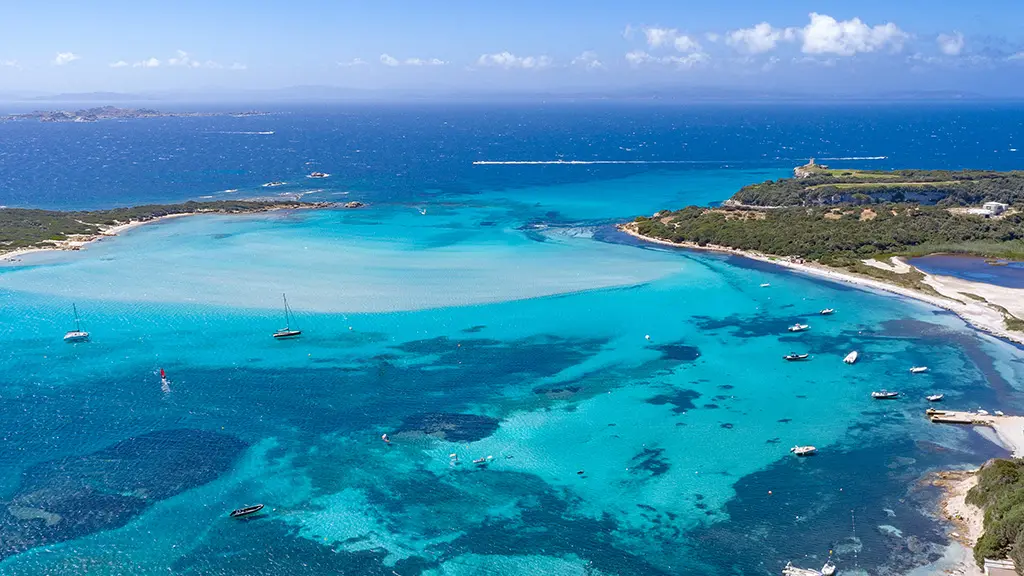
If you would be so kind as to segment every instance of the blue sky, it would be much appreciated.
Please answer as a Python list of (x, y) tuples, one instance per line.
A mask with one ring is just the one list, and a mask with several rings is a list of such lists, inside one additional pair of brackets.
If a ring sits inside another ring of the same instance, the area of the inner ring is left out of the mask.
[(872, 90), (955, 89), (1024, 95), (1024, 2), (1013, 0), (954, 2), (914, 0), (811, 1), (795, 0), (722, 0), (718, 2), (669, 0), (525, 0), (497, 2), (459, 0), (415, 1), (296, 0), (290, 1), (190, 0), (162, 3), (93, 0), (89, 3), (39, 0), (13, 3), (0, 20), (0, 92), (161, 91), (173, 90), (264, 89), (317, 84), (367, 89), (470, 90), (624, 90), (653, 86), (725, 87), (804, 91), (846, 91), (869, 82)]

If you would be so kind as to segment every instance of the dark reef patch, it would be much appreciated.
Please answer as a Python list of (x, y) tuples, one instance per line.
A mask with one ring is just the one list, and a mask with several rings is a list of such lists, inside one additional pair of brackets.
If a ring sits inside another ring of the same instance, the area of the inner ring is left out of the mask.
[(406, 417), (396, 434), (411, 433), (420, 433), (434, 436), (448, 441), (459, 442), (472, 442), (488, 437), (496, 431), (500, 420), (481, 415), (472, 414), (442, 413), (437, 412), (416, 414)]
[(665, 474), (670, 468), (669, 462), (664, 455), (665, 450), (661, 448), (645, 448), (631, 459), (629, 469), (632, 474), (636, 474), (641, 471), (649, 472), (651, 476), (659, 476)]
[(230, 435), (200, 430), (181, 429), (155, 432), (127, 439), (97, 452), (36, 464), (23, 473), (18, 490), (0, 509), (0, 559), (39, 546), (75, 539), (97, 532), (122, 527), (156, 502), (212, 481), (231, 468), (248, 444)]
[(678, 414), (684, 413), (688, 410), (695, 408), (693, 401), (702, 395), (694, 390), (683, 389), (685, 390), (676, 390), (669, 394), (660, 394), (646, 400), (647, 404), (660, 405), (664, 405), (669, 404), (673, 406), (672, 412)]
[(681, 341), (662, 345), (649, 346), (648, 348), (659, 351), (663, 360), (679, 362), (691, 362), (697, 359), (701, 355), (697, 347), (685, 345)]
[(471, 327), (463, 329), (461, 332), (466, 333), (478, 333), (485, 329), (487, 325), (476, 325)]

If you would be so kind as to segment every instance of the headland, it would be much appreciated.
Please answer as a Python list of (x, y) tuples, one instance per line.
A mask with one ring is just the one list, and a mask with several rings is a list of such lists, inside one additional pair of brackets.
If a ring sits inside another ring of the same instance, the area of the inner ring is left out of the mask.
[(799, 272), (921, 300), (956, 313), (977, 328), (1009, 340), (1024, 344), (1024, 290), (997, 286), (950, 277), (929, 275), (906, 263), (902, 258), (944, 252), (1024, 261), (1024, 172), (963, 171), (959, 172), (910, 170), (892, 171), (833, 170), (813, 163), (795, 169), (795, 177), (743, 187), (720, 208), (691, 206), (675, 211), (666, 210), (619, 226), (622, 231), (648, 241), (687, 248), (720, 251), (776, 264)]
[(233, 201), (188, 202), (177, 204), (141, 206), (90, 211), (61, 211), (15, 208), (0, 208), (0, 259), (10, 261), (28, 253), (51, 250), (78, 250), (89, 243), (105, 237), (113, 236), (137, 226), (170, 218), (202, 214), (249, 214), (279, 210), (320, 209), (337, 207), (336, 203), (266, 200), (231, 200)]

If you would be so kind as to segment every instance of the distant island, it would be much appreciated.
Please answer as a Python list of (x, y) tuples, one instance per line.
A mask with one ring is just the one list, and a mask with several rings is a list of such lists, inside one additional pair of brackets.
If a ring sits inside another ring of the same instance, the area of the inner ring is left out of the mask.
[[(326, 208), (339, 207), (336, 203), (263, 200), (238, 200), (234, 201), (187, 202), (167, 205), (152, 205), (91, 211), (60, 211), (14, 208), (0, 208), (0, 257), (9, 260), (29, 252), (41, 250), (76, 250), (90, 242), (106, 236), (112, 236), (129, 228), (168, 217), (202, 214), (247, 214), (276, 210)], [(349, 208), (358, 208), (364, 205), (359, 202), (350, 202), (342, 206)]]
[(0, 115), (0, 121), (37, 120), (43, 122), (94, 122), (104, 120), (116, 120), (154, 118), (183, 117), (203, 117), (222, 116), (243, 117), (264, 115), (265, 113), (252, 111), (242, 112), (166, 112), (145, 108), (120, 108), (112, 106), (103, 106), (73, 111), (58, 110), (48, 111), (36, 111), (20, 114)]
[(1024, 172), (899, 170), (892, 171), (832, 169), (812, 162), (794, 170), (794, 177), (745, 186), (718, 208), (693, 206), (639, 218), (619, 229), (652, 242), (732, 252), (863, 285), (874, 280), (874, 287), (902, 293), (953, 310), (977, 326), (1010, 339), (1024, 342), (1024, 292), (944, 277), (940, 281), (908, 265), (900, 258), (942, 253), (1024, 260)]

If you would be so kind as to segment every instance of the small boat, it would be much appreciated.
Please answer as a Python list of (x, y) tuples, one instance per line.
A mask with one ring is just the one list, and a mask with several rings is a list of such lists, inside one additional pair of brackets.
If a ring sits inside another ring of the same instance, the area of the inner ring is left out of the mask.
[(996, 416), (1005, 416), (1005, 413), (1001, 411), (997, 410), (992, 413)]
[(812, 455), (816, 453), (816, 447), (808, 445), (809, 446), (793, 446), (789, 451), (797, 456), (808, 456)]
[(820, 315), (829, 315), (834, 314), (835, 310), (831, 308), (827, 308), (820, 311), (819, 312)]
[(820, 571), (823, 576), (833, 576), (836, 571), (836, 567), (834, 563), (829, 559), (823, 566)]
[(769, 283), (764, 283), (760, 284), (761, 289), (762, 288), (766, 288), (771, 286), (771, 284)]
[(273, 182), (269, 182), (262, 185), (264, 187), (276, 187), (285, 185), (288, 183), (281, 181), (271, 181)]
[(856, 351), (852, 351), (843, 359), (844, 363), (852, 365), (857, 361), (859, 357), (859, 353)]
[(989, 412), (985, 410), (981, 409), (980, 408), (977, 412), (978, 415), (985, 416), (989, 415)]
[(899, 392), (890, 391), (884, 390), (879, 391), (875, 391), (870, 394), (873, 399), (885, 400), (883, 399), (895, 399), (899, 397)]
[(322, 172), (318, 172), (316, 171), (311, 173), (306, 177), (316, 179), (326, 178), (330, 176), (330, 174)]
[(264, 508), (264, 504), (256, 504), (258, 505), (249, 506), (238, 509), (231, 512), (229, 516), (232, 518), (238, 518), (252, 515), (260, 511)]
[(924, 373), (928, 371), (928, 367), (924, 366), (916, 366), (909, 369), (912, 374)]
[(784, 356), (784, 360), (789, 361), (798, 361), (805, 360), (809, 358), (809, 354), (805, 353), (806, 354), (801, 354), (791, 353), (791, 354)]
[(824, 576), (823, 573), (817, 570), (800, 568), (794, 566), (789, 561), (782, 571), (783, 576)]
[(291, 320), (291, 312), (285, 295), (283, 294), (282, 296), (284, 304), (284, 309), (286, 321), (286, 324), (284, 328), (280, 329), (273, 333), (273, 337), (276, 339), (284, 339), (296, 337), (301, 335), (301, 330), (290, 328)]
[(75, 329), (67, 332), (63, 338), (64, 342), (72, 343), (76, 343), (88, 341), (89, 337), (89, 333), (85, 331), (81, 330), (80, 321), (77, 311), (77, 307), (73, 303), (73, 307), (75, 322)]
[(386, 434), (382, 434), (381, 438), (385, 443), (390, 444), (391, 442), (389, 435), (385, 433)]
[(480, 457), (482, 458), (474, 459), (472, 463), (478, 466), (483, 466), (487, 464), (489, 459), (485, 457)]
[(809, 325), (797, 323), (789, 327), (787, 331), (794, 332), (799, 332), (804, 331), (809, 329)]
[(930, 395), (926, 396), (926, 400), (930, 402), (937, 402), (941, 401), (944, 397), (944, 394), (933, 394), (935, 395)]

